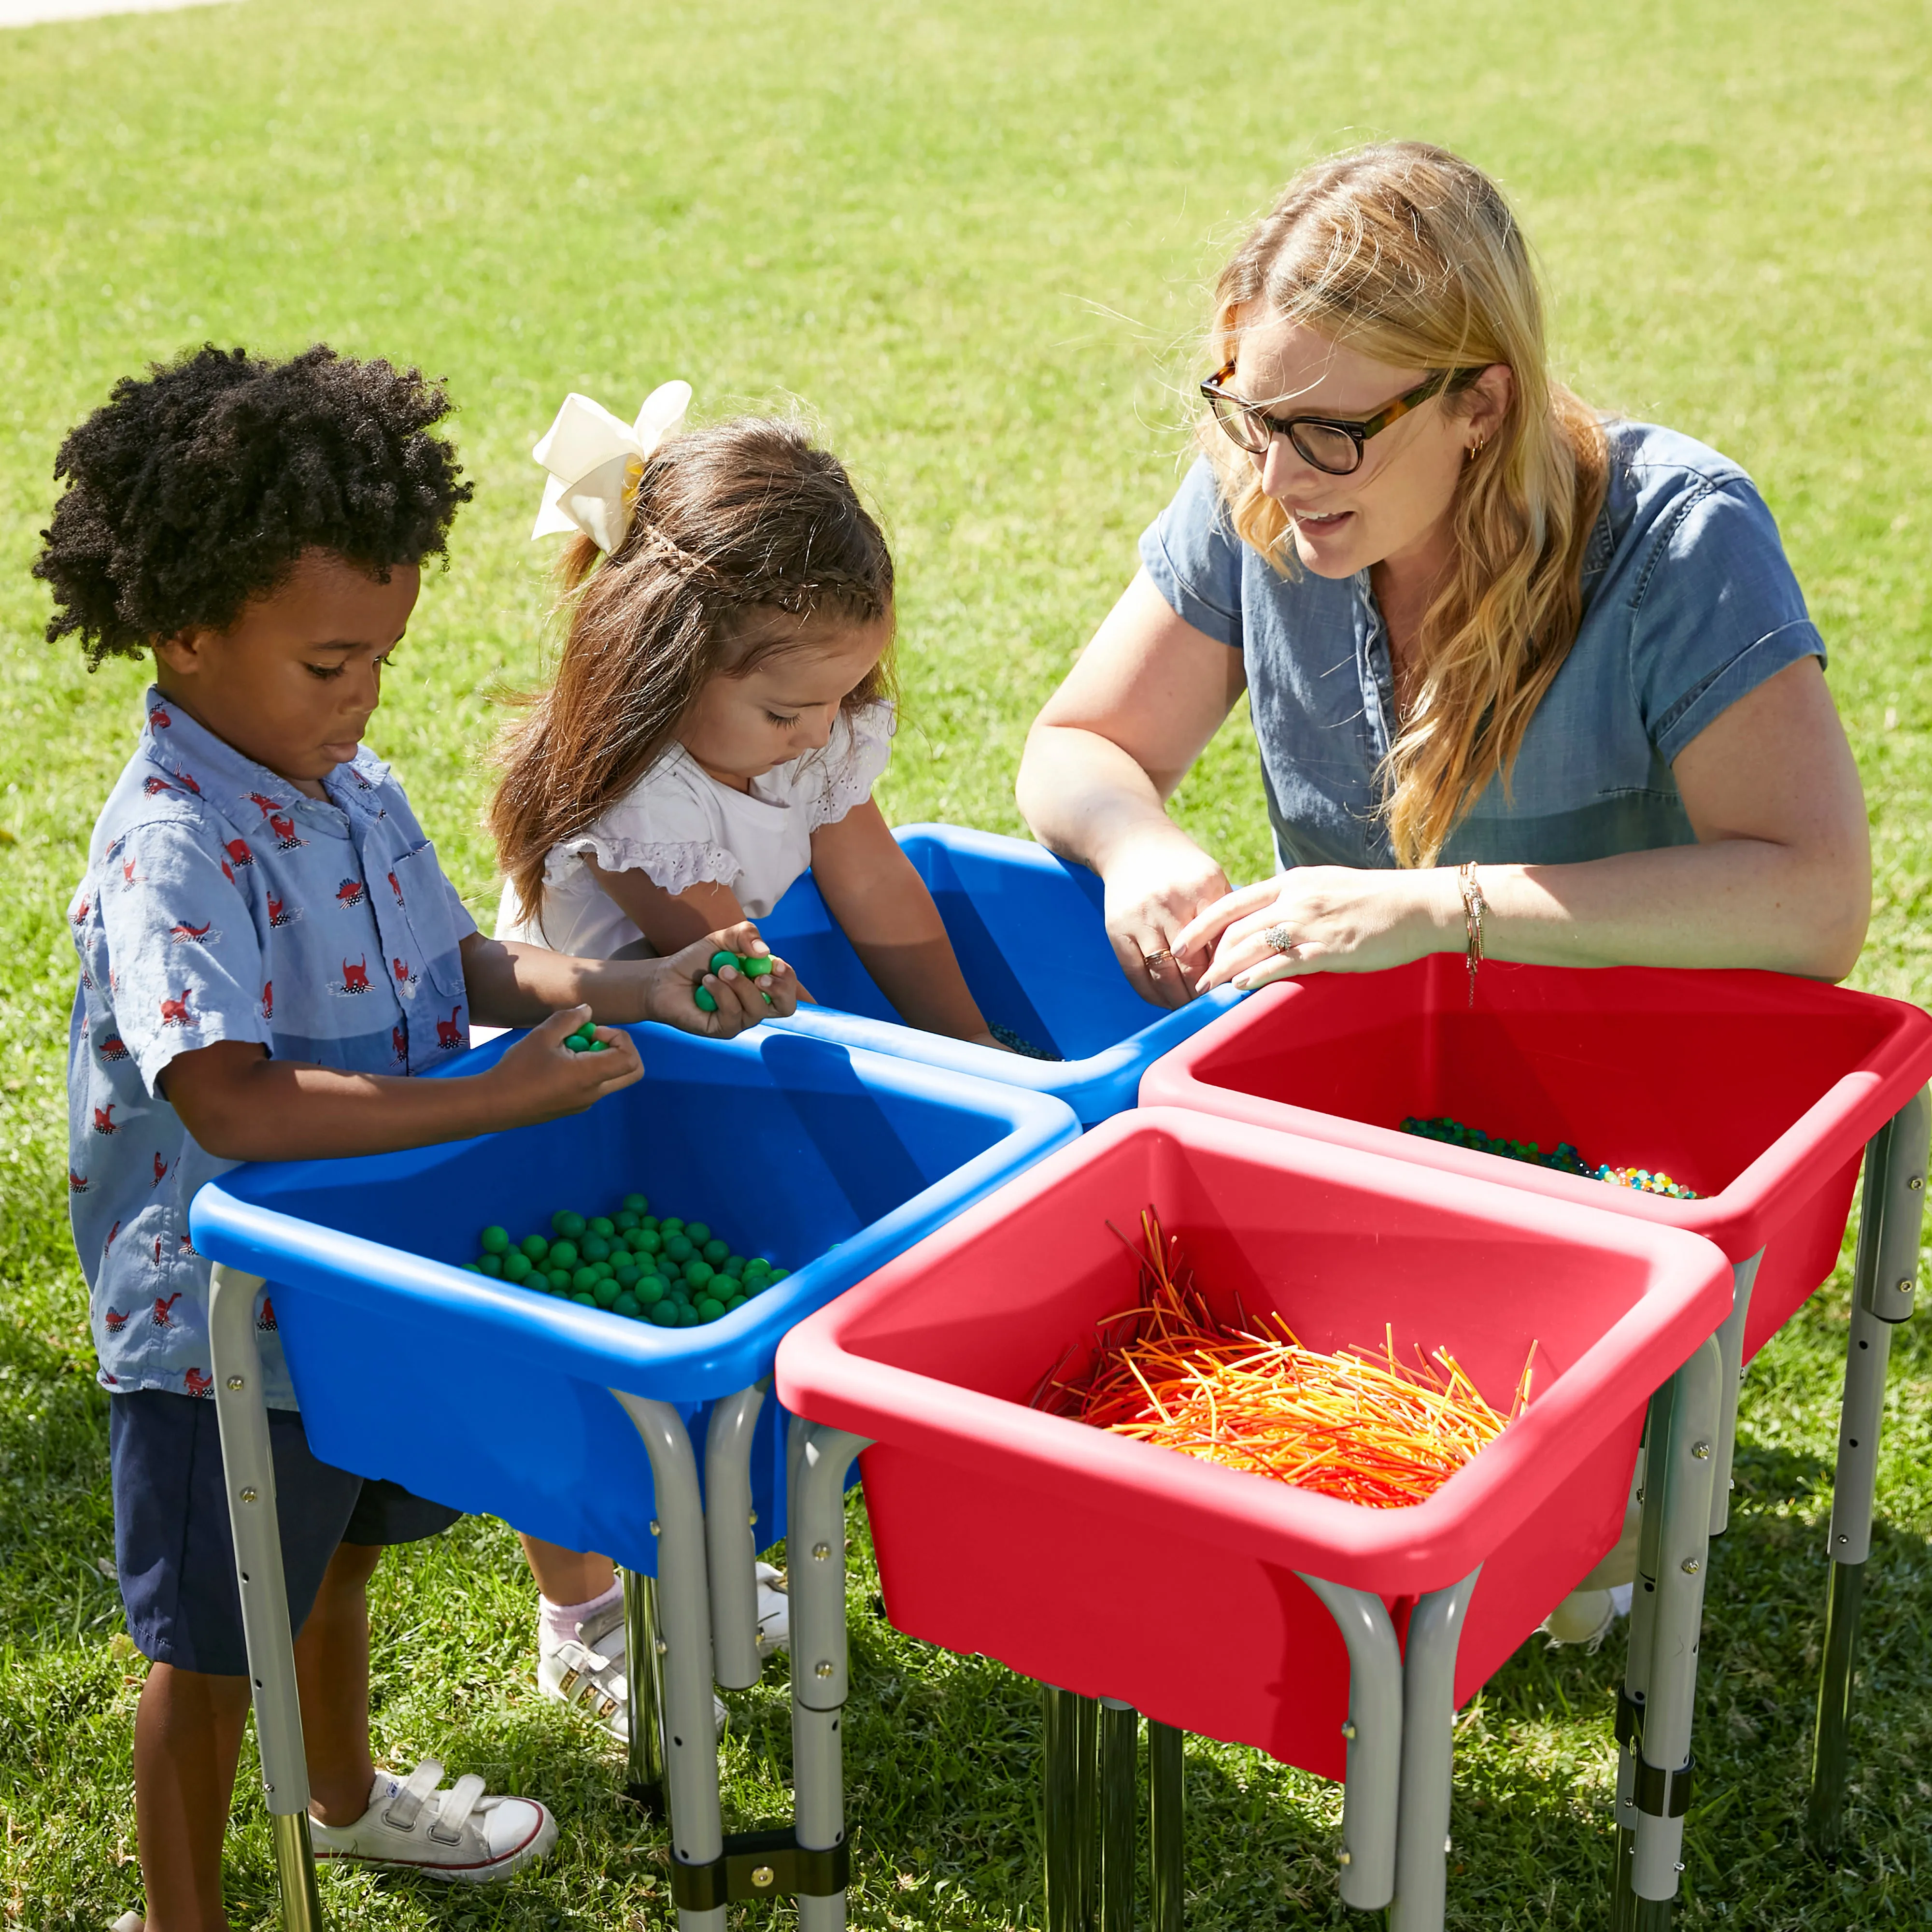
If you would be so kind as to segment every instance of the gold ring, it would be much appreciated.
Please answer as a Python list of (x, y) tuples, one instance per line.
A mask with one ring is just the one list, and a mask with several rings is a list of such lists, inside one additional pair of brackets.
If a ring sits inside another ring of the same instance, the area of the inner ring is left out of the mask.
[(1162, 962), (1171, 961), (1173, 956), (1172, 952), (1166, 949), (1160, 949), (1151, 952), (1143, 952), (1144, 964), (1151, 968)]

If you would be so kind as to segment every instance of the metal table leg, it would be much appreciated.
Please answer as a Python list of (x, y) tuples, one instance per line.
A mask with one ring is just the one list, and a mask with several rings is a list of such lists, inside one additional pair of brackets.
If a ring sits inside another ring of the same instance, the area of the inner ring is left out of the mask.
[(1151, 1932), (1181, 1932), (1184, 1909), (1184, 1732), (1150, 1718), (1148, 1723)]
[(1678, 1887), (1684, 1826), (1690, 1796), (1696, 1669), (1708, 1544), (1717, 1431), (1722, 1406), (1722, 1351), (1714, 1336), (1674, 1376), (1664, 1427), (1648, 1446), (1646, 1476), (1646, 1517), (1655, 1508), (1662, 1516), (1650, 1568), (1640, 1568), (1636, 1592), (1653, 1598), (1648, 1662), (1634, 1772), (1635, 1830), (1630, 1878), (1638, 1928), (1665, 1928)]
[(1402, 1750), (1403, 1667), (1392, 1623), (1379, 1595), (1298, 1572), (1330, 1611), (1342, 1635), (1350, 1658), (1349, 1714), (1342, 1729), (1347, 1742), (1340, 1888), (1344, 1903), (1357, 1910), (1378, 1910), (1388, 1904), (1394, 1895)]
[(713, 1660), (718, 1682), (727, 1688), (742, 1690), (758, 1682), (760, 1674), (757, 1624), (755, 1511), (752, 1509), (750, 1467), (754, 1436), (768, 1381), (719, 1400), (712, 1406), (706, 1443), (704, 1499)]
[(1831, 1568), (1807, 1825), (1814, 1848), (1828, 1854), (1835, 1850), (1843, 1836), (1843, 1793), (1848, 1762), (1850, 1718), (1859, 1616), (1870, 1548), (1885, 1383), (1892, 1327), (1910, 1317), (1914, 1304), (1932, 1112), (1927, 1094), (1922, 1091), (1873, 1138), (1868, 1148), (1828, 1548)]
[(324, 1926), (307, 1815), (310, 1797), (289, 1610), (280, 1550), (273, 1465), (254, 1315), (263, 1280), (217, 1263), (213, 1266), (209, 1320), (211, 1361), (265, 1796), (270, 1814), (284, 1932), (322, 1932)]
[(626, 1776), (626, 1794), (652, 1815), (667, 1815), (659, 1624), (655, 1578), (626, 1568), (620, 1572), (626, 1612), (628, 1740)]
[(1132, 1932), (1136, 1858), (1138, 1714), (1131, 1705), (1104, 1696), (1098, 1700), (1096, 1758), (1099, 1818), (1098, 1915), (1101, 1932)]
[[(1636, 1786), (1639, 1736), (1652, 1654), (1656, 1597), (1654, 1589), (1634, 1588), (1624, 1680), (1618, 1694), (1616, 1730), (1618, 1749), (1611, 1932), (1633, 1932), (1636, 1910), (1635, 1894), (1631, 1888), (1636, 1822)], [(1651, 1447), (1665, 1440), (1672, 1388), (1667, 1384), (1654, 1394), (1648, 1408), (1642, 1446), (1640, 1448), (1637, 1496), (1640, 1511), (1637, 1574), (1638, 1580), (1657, 1575), (1663, 1511), (1648, 1508), (1648, 1462)]]
[(794, 1419), (791, 1457), (798, 1480), (789, 1498), (788, 1571), (790, 1591), (795, 1828), (799, 1870), (797, 1898), (800, 1932), (842, 1932), (846, 1922), (846, 1840), (843, 1806), (842, 1722), (849, 1681), (844, 1592), (844, 1484), (852, 1460), (869, 1443), (863, 1436)]
[(673, 1840), (672, 1879), (681, 1932), (725, 1932), (722, 1863), (724, 1850), (719, 1801), (705, 1528), (694, 1451), (683, 1420), (671, 1404), (613, 1390), (644, 1440), (652, 1468), (657, 1515), (652, 1528), (658, 1538), (657, 1606), (660, 1612), (667, 1778)]
[(1718, 1330), (1721, 1360), (1720, 1408), (1714, 1461), (1711, 1535), (1721, 1534), (1727, 1528), (1731, 1496), (1735, 1486), (1732, 1474), (1738, 1404), (1744, 1368), (1742, 1351), (1753, 1286), (1762, 1256), (1762, 1250), (1733, 1267), (1733, 1304), (1731, 1314)]
[(1078, 1781), (1076, 1708), (1079, 1701), (1075, 1694), (1042, 1684), (1042, 1850), (1046, 1932), (1083, 1932), (1079, 1926), (1075, 1799)]
[(1457, 1584), (1422, 1595), (1411, 1614), (1403, 1671), (1400, 1790), (1399, 1800), (1395, 1891), (1389, 1914), (1389, 1932), (1442, 1932), (1446, 1902), (1447, 1855), (1453, 1766), (1455, 1665), (1462, 1623), (1480, 1574), (1480, 1566)]

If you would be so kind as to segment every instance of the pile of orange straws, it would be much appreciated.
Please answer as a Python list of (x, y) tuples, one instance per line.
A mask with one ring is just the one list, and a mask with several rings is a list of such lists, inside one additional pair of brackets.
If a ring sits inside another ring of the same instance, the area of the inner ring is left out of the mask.
[(1232, 1329), (1216, 1321), (1150, 1208), (1142, 1214), (1141, 1305), (1096, 1324), (1096, 1345), (1089, 1370), (1071, 1383), (1059, 1379), (1065, 1358), (1035, 1390), (1033, 1403), (1100, 1428), (1372, 1508), (1399, 1508), (1422, 1502), (1505, 1428), (1528, 1402), (1534, 1343), (1508, 1416), (1492, 1408), (1454, 1358), (1442, 1350), (1413, 1369), (1396, 1362), (1389, 1330), (1379, 1358), (1356, 1348), (1328, 1355), (1304, 1348), (1277, 1316), (1271, 1318), (1282, 1339), (1252, 1330), (1236, 1298), (1244, 1326)]

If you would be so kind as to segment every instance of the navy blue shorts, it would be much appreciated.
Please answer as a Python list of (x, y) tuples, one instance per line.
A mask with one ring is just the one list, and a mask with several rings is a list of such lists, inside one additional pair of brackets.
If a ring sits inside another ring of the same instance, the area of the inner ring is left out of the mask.
[[(214, 1402), (171, 1392), (147, 1390), (110, 1396), (110, 1456), (117, 1570), (130, 1636), (147, 1658), (189, 1672), (246, 1676), (246, 1651)], [(448, 1527), (462, 1513), (418, 1498), (392, 1481), (364, 1479), (320, 1462), (310, 1454), (298, 1412), (268, 1411), (283, 1562), (292, 1627), (298, 1632), (310, 1612), (328, 1564), (339, 1544), (382, 1546), (425, 1539)]]

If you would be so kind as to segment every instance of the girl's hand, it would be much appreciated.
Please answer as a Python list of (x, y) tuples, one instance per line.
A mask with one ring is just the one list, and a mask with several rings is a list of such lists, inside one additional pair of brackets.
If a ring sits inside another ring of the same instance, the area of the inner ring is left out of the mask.
[[(751, 957), (770, 956), (770, 950), (752, 923), (746, 922), (711, 934), (666, 958), (639, 962), (638, 971), (644, 976), (645, 1017), (704, 1036), (728, 1040), (766, 1018), (788, 1016), (796, 1010), (800, 990), (796, 976), (784, 961), (775, 958), (770, 974), (754, 977), (732, 966), (712, 973), (710, 960), (721, 950)], [(695, 1003), (694, 991), (700, 984), (710, 992), (717, 1010), (706, 1012)]]
[(489, 1084), (493, 1107), (501, 1107), (501, 1117), (492, 1124), (499, 1129), (530, 1125), (580, 1112), (606, 1095), (633, 1084), (644, 1076), (644, 1064), (628, 1033), (599, 1027), (596, 1036), (609, 1050), (602, 1052), (571, 1052), (562, 1042), (591, 1016), (590, 1006), (580, 1006), (554, 1013), (506, 1052), (496, 1066), (479, 1078)]
[(1176, 828), (1171, 826), (1137, 836), (1111, 857), (1104, 870), (1106, 927), (1122, 970), (1132, 988), (1152, 1004), (1172, 1008), (1184, 1006), (1202, 989), (1195, 981), (1208, 956), (1204, 950), (1192, 961), (1185, 956), (1182, 938), (1206, 910), (1225, 900), (1229, 889), (1226, 874), (1215, 861)]
[[(1320, 970), (1372, 971), (1399, 965), (1444, 948), (1461, 938), (1462, 902), (1453, 868), (1406, 871), (1301, 867), (1228, 896), (1199, 916), (1180, 934), (1174, 946), (1198, 972), (1198, 991), (1230, 983), (1244, 992), (1282, 978)], [(1279, 928), (1286, 950), (1272, 944), (1268, 935)]]

